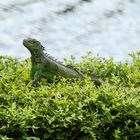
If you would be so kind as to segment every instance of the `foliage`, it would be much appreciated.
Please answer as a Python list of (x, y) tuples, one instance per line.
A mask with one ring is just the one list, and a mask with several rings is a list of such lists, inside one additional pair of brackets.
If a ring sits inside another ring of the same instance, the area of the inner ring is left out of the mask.
[(90, 51), (87, 56), (83, 57), (81, 63), (75, 64), (73, 56), (69, 62), (65, 58), (65, 63), (72, 65), (82, 70), (102, 78), (102, 85), (97, 87), (88, 77), (82, 81), (75, 79), (67, 80), (63, 78), (58, 78), (52, 83), (48, 83), (44, 80), (41, 81), (37, 87), (32, 87), (29, 72), (30, 74), (31, 63), (29, 59), (22, 61), (9, 57), (0, 56), (0, 138), (3, 140), (47, 140), (103, 140), (107, 139), (118, 140), (139, 140), (140, 136), (140, 59), (140, 52), (129, 55), (132, 57), (132, 63), (114, 63), (112, 58), (108, 60), (104, 58), (92, 57)]

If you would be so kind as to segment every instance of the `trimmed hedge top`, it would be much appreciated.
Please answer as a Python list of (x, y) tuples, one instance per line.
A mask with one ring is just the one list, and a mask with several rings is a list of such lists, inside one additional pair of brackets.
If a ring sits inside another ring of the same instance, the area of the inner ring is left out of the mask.
[(132, 60), (131, 64), (127, 62), (123, 63), (114, 63), (112, 58), (108, 60), (104, 58), (92, 57), (90, 51), (87, 56), (83, 57), (81, 63), (75, 64), (73, 56), (70, 61), (64, 60), (66, 64), (72, 65), (81, 70), (99, 77), (102, 79), (102, 85), (97, 87), (88, 77), (82, 81), (75, 79), (66, 79), (58, 77), (55, 79), (53, 83), (49, 83), (44, 79), (40, 82), (38, 87), (33, 87), (31, 84), (30, 75), (29, 75), (31, 66), (30, 59), (27, 59), (23, 61), (9, 57), (0, 56), (0, 138), (3, 140), (115, 140), (139, 140), (140, 136), (140, 52), (131, 54)]

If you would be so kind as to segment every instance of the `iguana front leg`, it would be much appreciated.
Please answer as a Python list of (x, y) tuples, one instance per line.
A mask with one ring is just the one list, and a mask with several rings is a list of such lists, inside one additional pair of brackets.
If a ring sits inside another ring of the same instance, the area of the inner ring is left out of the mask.
[(36, 84), (38, 83), (36, 82), (39, 82), (41, 80), (42, 76), (42, 70), (41, 69), (37, 71), (36, 71), (34, 75), (32, 83), (33, 85)]
[(43, 71), (43, 66), (40, 64), (34, 64), (33, 62), (31, 72), (31, 77), (33, 81), (32, 80), (32, 84), (35, 84), (41, 80)]

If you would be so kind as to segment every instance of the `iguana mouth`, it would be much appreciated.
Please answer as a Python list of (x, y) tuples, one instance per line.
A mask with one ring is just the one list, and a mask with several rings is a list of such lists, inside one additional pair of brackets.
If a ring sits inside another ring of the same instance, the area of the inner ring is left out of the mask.
[(25, 47), (28, 41), (27, 40), (27, 39), (25, 39), (23, 40), (23, 44)]
[(23, 40), (23, 44), (26, 48), (30, 42), (32, 42), (33, 39), (32, 38), (28, 38)]

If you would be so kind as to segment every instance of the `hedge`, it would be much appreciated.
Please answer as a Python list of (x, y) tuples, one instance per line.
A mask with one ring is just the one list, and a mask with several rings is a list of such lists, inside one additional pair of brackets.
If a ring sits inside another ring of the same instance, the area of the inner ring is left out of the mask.
[(82, 61), (76, 64), (73, 56), (70, 61), (64, 59), (65, 64), (73, 65), (75, 67), (83, 71), (97, 76), (101, 79), (102, 83), (99, 87), (94, 84), (88, 76), (85, 80), (70, 79), (66, 79), (58, 77), (51, 83), (49, 83), (44, 79), (40, 82), (38, 86), (32, 86), (30, 76), (31, 63), (29, 59), (21, 60), (6, 56), (1, 56), (0, 59), (0, 136), (1, 140), (139, 140), (140, 136), (140, 52), (130, 54), (132, 61), (130, 62), (125, 61), (124, 63), (119, 62), (115, 63), (112, 58), (108, 59), (98, 57), (93, 57), (89, 51), (87, 56), (82, 57)]

